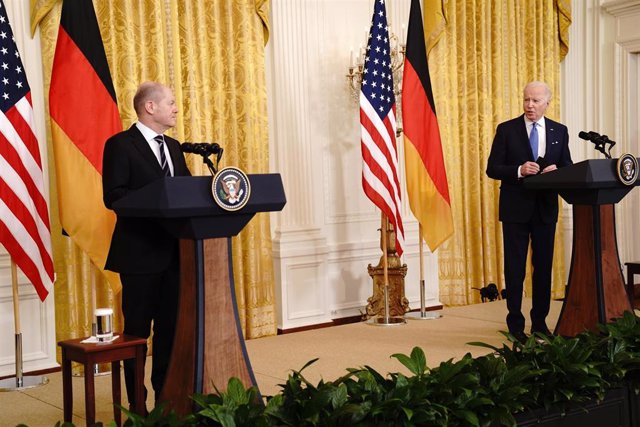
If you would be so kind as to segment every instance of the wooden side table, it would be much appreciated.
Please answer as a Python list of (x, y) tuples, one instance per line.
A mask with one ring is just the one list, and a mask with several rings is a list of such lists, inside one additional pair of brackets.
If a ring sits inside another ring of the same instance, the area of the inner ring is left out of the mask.
[(95, 422), (95, 400), (94, 377), (94, 365), (100, 363), (111, 363), (112, 371), (112, 393), (114, 408), (114, 418), (116, 425), (121, 426), (121, 412), (118, 406), (121, 401), (120, 360), (135, 359), (136, 363), (135, 372), (135, 413), (144, 414), (145, 407), (144, 396), (144, 364), (146, 339), (121, 334), (117, 339), (110, 343), (81, 343), (85, 338), (66, 340), (58, 343), (62, 350), (63, 404), (65, 422), (72, 422), (73, 398), (71, 364), (72, 360), (84, 364), (85, 392), (86, 422), (87, 426), (93, 426)]
[(634, 307), (635, 293), (634, 275), (640, 274), (640, 262), (626, 262), (625, 264), (627, 268), (627, 273), (626, 277), (627, 281), (626, 285), (627, 291), (632, 307)]

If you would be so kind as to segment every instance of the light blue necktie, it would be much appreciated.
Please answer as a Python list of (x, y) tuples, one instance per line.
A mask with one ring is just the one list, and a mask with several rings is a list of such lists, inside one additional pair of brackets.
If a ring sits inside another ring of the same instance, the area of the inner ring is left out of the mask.
[(535, 161), (538, 157), (538, 140), (537, 123), (533, 121), (532, 129), (531, 131), (529, 140), (533, 155)]

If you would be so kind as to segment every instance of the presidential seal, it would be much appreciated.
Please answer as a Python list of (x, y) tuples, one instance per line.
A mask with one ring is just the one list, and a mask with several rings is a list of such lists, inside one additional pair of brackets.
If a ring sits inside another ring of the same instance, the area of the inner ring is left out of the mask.
[(222, 169), (214, 176), (212, 184), (212, 193), (214, 200), (218, 206), (227, 211), (236, 211), (244, 207), (248, 201), (250, 196), (250, 183), (246, 174), (238, 168), (234, 167), (227, 167)]
[(618, 180), (625, 185), (630, 186), (635, 184), (638, 176), (638, 161), (636, 157), (629, 153), (623, 155), (618, 159), (616, 168)]

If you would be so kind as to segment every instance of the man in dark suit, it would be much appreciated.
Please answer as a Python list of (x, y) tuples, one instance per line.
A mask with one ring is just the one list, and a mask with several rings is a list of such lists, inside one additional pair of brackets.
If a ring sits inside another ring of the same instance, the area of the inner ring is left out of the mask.
[[(124, 218), (118, 215), (105, 268), (120, 273), (122, 285), (122, 306), (125, 334), (146, 338), (150, 335), (153, 320), (153, 363), (151, 379), (157, 402), (164, 383), (172, 348), (176, 322), (179, 279), (179, 264), (178, 241), (173, 237), (158, 223), (150, 219)], [(163, 134), (166, 130), (175, 126), (178, 111), (173, 93), (170, 88), (155, 82), (146, 82), (139, 86), (133, 101), (138, 121), (128, 129), (113, 136), (106, 141), (103, 160), (103, 196), (106, 207), (111, 209), (113, 203), (135, 190), (167, 176), (186, 176), (190, 175), (178, 141)], [(134, 364), (132, 360), (124, 361), (125, 381), (130, 404), (134, 405)]]
[(527, 176), (549, 172), (572, 163), (568, 144), (569, 140), (567, 127), (543, 116), (551, 100), (551, 91), (545, 83), (536, 81), (526, 85), (523, 92), (523, 115), (498, 125), (488, 161), (486, 173), (491, 178), (501, 181), (499, 205), (499, 219), (502, 223), (504, 252), (504, 272), (506, 285), (508, 314), (506, 319), (509, 332), (520, 341), (526, 341), (525, 319), (521, 311), (522, 296), (529, 242), (531, 241), (533, 270), (532, 285), (531, 333), (551, 334), (545, 322), (550, 308), (551, 278), (555, 231), (558, 214), (558, 196), (556, 192), (527, 190), (522, 185)]

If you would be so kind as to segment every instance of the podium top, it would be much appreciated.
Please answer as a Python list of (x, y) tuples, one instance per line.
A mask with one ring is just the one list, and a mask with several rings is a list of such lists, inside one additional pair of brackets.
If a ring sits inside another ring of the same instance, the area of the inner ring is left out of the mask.
[(153, 182), (135, 191), (113, 203), (113, 209), (119, 215), (127, 217), (169, 218), (210, 217), (252, 214), (259, 212), (281, 211), (286, 203), (286, 199), (280, 174), (254, 174), (248, 175), (251, 186), (251, 193), (249, 202), (241, 209), (232, 213), (221, 208), (214, 202), (211, 191), (212, 177), (208, 176), (167, 177)]
[[(608, 189), (623, 188), (627, 187), (618, 180), (616, 170), (616, 165), (617, 159), (594, 159), (583, 161), (572, 165), (560, 168), (555, 171), (525, 178), (523, 184), (525, 188), (532, 189), (554, 189), (558, 190), (567, 189)], [(633, 185), (636, 186), (640, 184), (640, 180)]]

